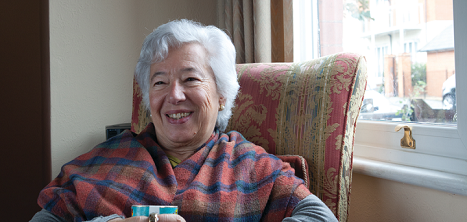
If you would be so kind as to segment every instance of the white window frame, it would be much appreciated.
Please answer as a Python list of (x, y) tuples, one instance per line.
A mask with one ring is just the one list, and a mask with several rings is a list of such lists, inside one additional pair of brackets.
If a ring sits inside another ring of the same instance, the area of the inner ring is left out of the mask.
[(300, 13), (293, 13), (293, 26), (294, 34), (293, 32), (294, 54), (294, 62), (303, 61), (307, 61), (316, 58), (320, 57), (319, 44), (319, 32), (317, 0), (293, 0), (293, 11)]
[(401, 123), (358, 120), (355, 138), (354, 151), (354, 172), (381, 178), (393, 180), (467, 196), (467, 65), (467, 44), (465, 40), (467, 35), (467, 0), (453, 0), (454, 20), (455, 53), (457, 108), (457, 125), (442, 125), (406, 123), (412, 127), (413, 137), (416, 141), (416, 150), (400, 148), (400, 140), (403, 135), (403, 131), (395, 132), (395, 127)]

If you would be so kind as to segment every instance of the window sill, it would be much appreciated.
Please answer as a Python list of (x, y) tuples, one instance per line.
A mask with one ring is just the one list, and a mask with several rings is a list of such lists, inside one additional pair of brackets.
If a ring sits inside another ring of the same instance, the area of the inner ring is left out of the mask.
[(384, 179), (386, 179), (400, 182), (447, 192), (467, 196), (467, 176), (419, 168), (406, 166), (378, 161), (368, 159), (354, 156), (353, 163), (353, 172)]

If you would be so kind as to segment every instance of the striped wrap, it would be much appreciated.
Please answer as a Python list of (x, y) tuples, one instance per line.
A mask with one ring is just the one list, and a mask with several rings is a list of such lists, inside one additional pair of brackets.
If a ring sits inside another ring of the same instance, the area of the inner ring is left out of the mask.
[(196, 153), (173, 169), (166, 155), (155, 141), (154, 125), (150, 123), (139, 135), (127, 131), (97, 146), (89, 152), (82, 155), (64, 165), (59, 175), (39, 193), (38, 203), (41, 207), (69, 221), (79, 221), (90, 220), (95, 217), (115, 214), (131, 216), (131, 205), (175, 205), (179, 207), (179, 214), (189, 221), (280, 221), (291, 214), (298, 202), (311, 193), (304, 185), (302, 180), (294, 176), (294, 171), (290, 166), (271, 154), (266, 153), (264, 149), (245, 140), (242, 135), (235, 131), (225, 134), (214, 132), (208, 142), (199, 148)]

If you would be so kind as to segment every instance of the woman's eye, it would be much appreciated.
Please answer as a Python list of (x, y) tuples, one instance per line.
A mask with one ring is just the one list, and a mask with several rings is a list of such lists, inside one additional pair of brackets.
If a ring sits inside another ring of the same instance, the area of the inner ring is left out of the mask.
[(185, 80), (187, 81), (197, 81), (197, 79), (192, 77), (190, 77)]
[(153, 84), (155, 85), (161, 85), (165, 83), (162, 81), (158, 81)]

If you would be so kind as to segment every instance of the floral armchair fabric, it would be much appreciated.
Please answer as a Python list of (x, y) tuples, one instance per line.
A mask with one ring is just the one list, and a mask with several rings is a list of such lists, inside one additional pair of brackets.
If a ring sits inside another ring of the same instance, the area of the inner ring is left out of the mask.
[[(304, 168), (305, 173), (299, 170), (305, 179), (311, 192), (321, 198), (337, 217), (341, 221), (347, 221), (352, 175), (352, 162), (354, 138), (356, 123), (362, 103), (366, 85), (367, 74), (365, 58), (359, 55), (350, 53), (340, 53), (305, 62), (297, 63), (263, 63), (237, 64), (237, 72), (240, 85), (240, 92), (236, 100), (236, 105), (233, 110), (233, 114), (226, 131), (237, 130), (248, 140), (263, 147), (270, 153), (281, 156), (283, 160), (289, 161), (290, 157), (298, 155), (306, 160), (305, 164), (298, 163), (300, 169), (307, 164), (308, 170)], [(139, 132), (150, 122), (149, 114), (143, 107), (138, 85), (134, 82), (133, 100), (132, 131)]]

